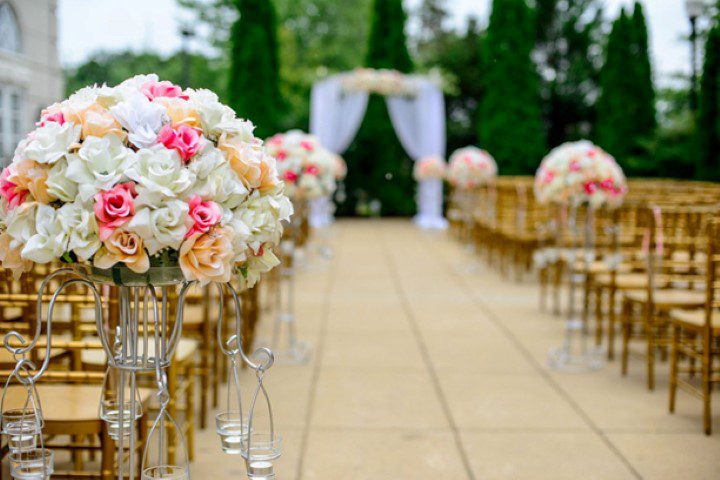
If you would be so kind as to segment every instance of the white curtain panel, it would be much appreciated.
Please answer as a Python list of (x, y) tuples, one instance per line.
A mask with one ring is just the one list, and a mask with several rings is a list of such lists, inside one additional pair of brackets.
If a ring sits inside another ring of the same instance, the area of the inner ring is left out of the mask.
[[(341, 154), (345, 152), (355, 137), (361, 125), (365, 115), (369, 96), (367, 92), (343, 92), (342, 85), (342, 75), (329, 78), (314, 85), (311, 96), (311, 107), (310, 130), (313, 135), (317, 136), (324, 147), (336, 154)], [(331, 201), (328, 196), (311, 202), (309, 219), (312, 226), (318, 228), (325, 227), (332, 223), (332, 210), (330, 206)]]
[(334, 76), (314, 85), (311, 97), (311, 108), (310, 129), (311, 133), (317, 136), (324, 147), (337, 154), (341, 154), (345, 152), (355, 137), (363, 121), (368, 103), (368, 92), (357, 92), (345, 93), (342, 89), (341, 76)]
[[(392, 96), (386, 99), (391, 120), (400, 141), (409, 156), (417, 161), (425, 157), (435, 155), (444, 158), (446, 151), (445, 107), (443, 94), (439, 87), (425, 80), (420, 80), (418, 94), (412, 97)], [(414, 220), (421, 228), (446, 228), (447, 224), (442, 214), (442, 180), (433, 180), (422, 182), (418, 185), (417, 198), (418, 213)]]

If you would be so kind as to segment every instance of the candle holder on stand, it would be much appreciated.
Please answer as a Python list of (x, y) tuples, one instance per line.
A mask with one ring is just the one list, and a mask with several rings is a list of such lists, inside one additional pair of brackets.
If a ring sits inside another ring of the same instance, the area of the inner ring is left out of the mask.
[[(224, 330), (221, 311), (217, 328), (217, 341), (223, 353), (230, 358), (231, 363), (226, 410), (216, 416), (217, 431), (225, 452), (229, 454), (238, 454), (245, 460), (248, 478), (259, 480), (275, 480), (274, 461), (281, 456), (281, 438), (275, 431), (273, 414), (270, 398), (263, 382), (265, 374), (274, 365), (275, 357), (272, 351), (264, 347), (259, 348), (253, 352), (252, 359), (247, 356), (243, 350), (240, 323), (236, 322), (235, 328), (227, 339), (222, 337)], [(255, 372), (257, 384), (252, 395), (248, 414), (244, 415), (239, 377), (239, 369), (241, 362)], [(264, 431), (258, 428), (255, 413), (258, 399), (262, 399), (266, 406), (268, 414), (268, 429)], [(241, 307), (239, 297), (231, 287), (231, 295), (237, 315)], [(237, 404), (231, 398), (234, 391)]]
[[(595, 254), (594, 247), (595, 227), (594, 218), (594, 208), (589, 204), (585, 210), (584, 239), (582, 248), (580, 244), (581, 231), (577, 221), (578, 205), (572, 204), (570, 210), (567, 225), (572, 238), (572, 246), (566, 253), (569, 286), (568, 309), (565, 325), (564, 340), (562, 345), (551, 350), (549, 354), (548, 364), (551, 369), (558, 371), (577, 372), (597, 370), (604, 365), (602, 350), (590, 347), (589, 343), (588, 334), (576, 305), (578, 289), (584, 285), (589, 266), (594, 259)], [(583, 267), (579, 272), (576, 268), (576, 262), (579, 259)]]
[[(72, 285), (84, 285), (93, 297), (96, 328), (108, 362), (105, 386), (113, 393), (103, 394), (99, 408), (100, 416), (117, 442), (116, 479), (122, 480), (152, 480), (163, 479), (190, 480), (188, 453), (182, 431), (167, 409), (171, 400), (166, 372), (181, 338), (185, 296), (196, 282), (186, 281), (179, 266), (153, 267), (140, 275), (122, 266), (104, 270), (85, 265), (76, 265), (72, 268), (60, 269), (48, 275), (40, 285), (37, 300), (37, 323), (33, 338), (28, 340), (14, 330), (4, 336), (4, 345), (16, 361), (15, 369), (7, 381), (0, 406), (2, 433), (8, 437), (12, 475), (17, 479), (48, 479), (53, 472), (53, 453), (44, 447), (42, 432), (42, 410), (35, 385), (47, 369), (51, 358), (53, 314), (59, 294)], [(136, 376), (140, 373), (154, 373), (160, 410), (152, 426), (140, 462), (137, 457), (135, 424), (142, 414)], [(118, 291), (118, 324), (113, 326), (103, 314), (103, 305), (98, 286), (115, 286)], [(13, 379), (25, 388), (27, 399), (23, 410), (6, 409), (5, 397)], [(234, 331), (240, 346), (242, 321), (239, 296), (231, 284), (216, 284), (221, 292), (220, 306), (226, 287), (235, 303)], [(256, 364), (249, 360), (239, 346), (235, 349), (250, 367), (260, 371), (259, 383), (272, 364), (273, 356), (269, 349), (261, 349), (258, 354), (267, 358), (263, 364)], [(26, 358), (41, 339), (43, 322), (47, 341), (43, 363), (37, 368)], [(50, 282), (65, 276), (50, 297), (47, 312), (43, 316), (43, 305)], [(174, 320), (170, 314), (170, 292), (179, 287)], [(218, 331), (222, 332), (222, 311), (220, 307)], [(252, 425), (252, 411), (248, 419)], [(248, 476), (252, 472), (248, 463)]]
[(479, 272), (480, 266), (476, 244), (475, 231), (475, 220), (474, 216), (476, 207), (476, 200), (473, 189), (456, 189), (454, 193), (455, 198), (455, 202), (460, 208), (460, 237), (462, 246), (466, 253), (466, 257), (462, 262), (458, 270), (460, 274), (467, 275), (473, 275)]

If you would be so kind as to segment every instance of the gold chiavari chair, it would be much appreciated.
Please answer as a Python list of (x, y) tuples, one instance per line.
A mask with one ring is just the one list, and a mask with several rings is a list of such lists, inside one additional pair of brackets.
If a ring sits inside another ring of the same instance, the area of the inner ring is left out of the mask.
[[(660, 349), (664, 355), (670, 345), (668, 313), (674, 309), (692, 309), (702, 307), (705, 302), (705, 292), (699, 289), (705, 281), (703, 256), (707, 244), (705, 238), (708, 223), (712, 217), (715, 207), (699, 206), (658, 207), (654, 206), (645, 211), (651, 227), (647, 229), (646, 255), (648, 280), (646, 289), (624, 292), (621, 319), (623, 333), (621, 370), (623, 375), (627, 374), (631, 339), (638, 338), (645, 342), (646, 350), (648, 389), (653, 390), (655, 385), (654, 367), (656, 350)], [(662, 281), (656, 283), (656, 277)]]
[[(679, 388), (701, 399), (703, 407), (703, 431), (708, 435), (712, 433), (711, 400), (713, 385), (720, 383), (720, 319), (717, 314), (720, 304), (720, 219), (716, 218), (710, 223), (708, 235), (706, 298), (704, 308), (695, 310), (670, 310), (670, 319), (672, 326), (672, 345), (670, 365), (669, 410), (672, 414), (675, 410), (677, 388)], [(700, 377), (697, 376), (696, 362), (700, 363)], [(687, 361), (688, 365), (679, 366), (681, 361)]]

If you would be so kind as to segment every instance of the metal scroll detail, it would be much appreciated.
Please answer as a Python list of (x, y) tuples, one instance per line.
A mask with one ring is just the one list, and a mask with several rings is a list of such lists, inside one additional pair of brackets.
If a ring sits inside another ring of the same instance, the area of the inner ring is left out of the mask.
[[(102, 298), (96, 285), (80, 271), (68, 268), (58, 270), (47, 276), (41, 284), (37, 299), (37, 323), (32, 340), (28, 340), (16, 330), (4, 335), (3, 344), (17, 363), (7, 381), (0, 404), (0, 430), (8, 439), (12, 477), (19, 479), (49, 479), (54, 469), (54, 452), (45, 448), (42, 432), (44, 420), (36, 383), (47, 369), (51, 358), (53, 314), (60, 294), (71, 285), (85, 285), (94, 300), (95, 321), (101, 344), (108, 360), (108, 367), (103, 383), (99, 415), (106, 423), (109, 437), (116, 441), (117, 451), (116, 471), (118, 480), (190, 479), (189, 457), (185, 439), (178, 424), (169, 411), (170, 397), (167, 370), (181, 339), (185, 297), (195, 282), (181, 282), (175, 308), (175, 319), (171, 322), (170, 301), (176, 285), (156, 287), (151, 284), (118, 286), (117, 325), (110, 325), (109, 319), (104, 317)], [(242, 349), (242, 323), (240, 298), (231, 284), (217, 284), (220, 300), (217, 335), (220, 348), (231, 360), (240, 423), (246, 426), (237, 439), (237, 451), (245, 460), (249, 478), (274, 480), (273, 460), (280, 456), (280, 440), (275, 433), (269, 397), (263, 383), (264, 376), (275, 360), (272, 352), (265, 348), (257, 349), (249, 358)], [(138, 459), (138, 424), (142, 422), (143, 408), (138, 385), (138, 374), (153, 374), (159, 408), (142, 449), (142, 458)], [(239, 386), (238, 369), (243, 363), (255, 372), (257, 383), (247, 416), (243, 415)], [(226, 339), (222, 338), (226, 327), (222, 308), (225, 298), (225, 289), (229, 290), (235, 313), (232, 334)], [(263, 433), (257, 426), (255, 411), (259, 399), (263, 399), (268, 409), (269, 429)], [(41, 339), (45, 323), (46, 350), (39, 368), (27, 357)], [(6, 398), (9, 388), (20, 388), (24, 399), (19, 406), (7, 407)], [(43, 303), (50, 285), (65, 275), (69, 276), (50, 296), (47, 312), (43, 318)]]

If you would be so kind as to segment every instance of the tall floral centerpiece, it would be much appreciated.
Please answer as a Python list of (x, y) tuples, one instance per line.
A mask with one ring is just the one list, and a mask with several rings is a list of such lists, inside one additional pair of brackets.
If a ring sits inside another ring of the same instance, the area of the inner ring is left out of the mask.
[[(262, 141), (254, 136), (252, 122), (237, 118), (234, 111), (220, 102), (210, 90), (183, 89), (152, 74), (133, 77), (115, 87), (95, 86), (81, 89), (67, 99), (44, 109), (36, 128), (18, 145), (11, 164), (0, 175), (0, 262), (17, 274), (30, 270), (35, 263), (61, 262), (76, 268), (59, 270), (50, 277), (69, 274), (75, 278), (71, 283), (82, 283), (99, 297), (97, 284), (119, 285), (120, 325), (111, 331), (101, 317), (102, 307), (96, 308), (98, 329), (111, 368), (118, 369), (120, 406), (128, 384), (135, 388), (135, 372), (157, 370), (158, 390), (167, 395), (167, 385), (162, 370), (168, 366), (182, 328), (182, 301), (189, 285), (215, 283), (237, 295), (229, 282), (236, 277), (241, 287), (252, 286), (261, 275), (279, 263), (273, 251), (293, 210), (273, 157), (265, 152)], [(158, 310), (156, 287), (162, 288), (163, 303), (168, 299), (169, 287), (182, 283), (177, 319), (169, 323), (166, 309)], [(185, 465), (154, 465), (146, 458), (142, 463), (150, 478), (164, 478), (167, 472), (181, 472), (190, 477)], [(156, 423), (173, 422), (163, 403)], [(128, 449), (130, 479), (134, 477), (134, 443)], [(31, 350), (38, 338), (13, 351), (16, 355)], [(252, 464), (250, 438), (244, 438), (246, 459)], [(118, 469), (124, 469), (123, 444), (118, 445)], [(245, 357), (236, 338), (231, 354)], [(138, 328), (144, 304), (146, 328)], [(123, 438), (123, 414), (121, 409), (119, 438)], [(50, 340), (51, 318), (47, 318), (46, 335)], [(155, 335), (147, 327), (147, 321), (154, 322)], [(267, 351), (265, 368), (273, 362)], [(134, 390), (125, 400), (135, 402)], [(41, 301), (47, 281), (38, 293)], [(134, 432), (126, 432), (134, 442)], [(236, 321), (240, 321), (238, 303)]]
[(421, 228), (426, 229), (443, 229), (447, 227), (447, 222), (443, 216), (443, 181), (445, 177), (447, 168), (447, 164), (445, 160), (439, 156), (434, 155), (422, 158), (415, 163), (413, 170), (413, 175), (417, 183), (416, 201), (418, 212), (414, 219), (415, 223)]
[[(498, 169), (494, 158), (485, 150), (473, 146), (469, 146), (457, 150), (451, 155), (447, 175), (448, 182), (454, 189), (453, 202), (459, 207), (460, 219), (466, 230), (471, 229), (473, 210), (476, 204), (473, 190), (484, 185), (491, 184), (497, 175)], [(493, 199), (488, 197), (483, 214), (492, 215), (493, 205)]]
[[(587, 347), (587, 339), (583, 329), (582, 321), (578, 316), (575, 305), (575, 292), (584, 281), (583, 273), (588, 271), (590, 262), (595, 260), (594, 238), (595, 232), (594, 211), (599, 208), (615, 208), (621, 205), (628, 189), (626, 180), (622, 170), (613, 157), (588, 140), (566, 143), (555, 148), (543, 159), (536, 173), (534, 188), (536, 198), (541, 203), (553, 203), (557, 209), (557, 219), (551, 221), (548, 230), (555, 238), (555, 245), (537, 252), (535, 258), (539, 266), (555, 265), (562, 258), (572, 274), (569, 279), (569, 305), (565, 331), (566, 337), (562, 346), (552, 349), (549, 355), (549, 365), (556, 370), (583, 370), (600, 368), (602, 361), (601, 352)], [(586, 206), (584, 226), (584, 241), (581, 242), (582, 232), (581, 227), (576, 221), (579, 206)], [(566, 225), (572, 238), (571, 248), (566, 248), (563, 235)], [(608, 271), (612, 271), (620, 261), (614, 258), (606, 258)], [(578, 261), (583, 268), (578, 269)]]
[[(329, 201), (336, 188), (337, 158), (334, 154), (322, 146), (316, 136), (305, 133), (299, 130), (292, 130), (285, 133), (277, 134), (266, 141), (266, 151), (277, 160), (277, 165), (280, 176), (284, 183), (287, 194), (291, 197), (299, 213), (303, 214), (307, 213), (310, 225), (317, 226), (322, 223), (322, 204)], [(307, 210), (308, 202), (310, 210)]]

